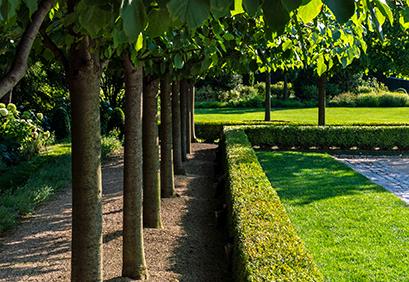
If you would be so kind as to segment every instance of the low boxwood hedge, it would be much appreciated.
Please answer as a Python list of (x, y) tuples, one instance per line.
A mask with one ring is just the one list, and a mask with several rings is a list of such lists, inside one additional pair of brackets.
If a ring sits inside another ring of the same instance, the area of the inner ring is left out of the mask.
[(253, 145), (260, 145), (277, 146), (283, 148), (297, 147), (299, 149), (308, 149), (312, 147), (323, 148), (336, 147), (342, 149), (348, 149), (355, 147), (365, 150), (370, 150), (377, 148), (384, 150), (389, 150), (396, 149), (405, 150), (409, 149), (409, 126), (329, 126), (325, 127), (309, 126), (265, 126), (246, 126), (245, 130), (250, 140)]
[(225, 147), (229, 187), (228, 198), (230, 217), (230, 232), (234, 239), (233, 248), (233, 271), (237, 281), (322, 281), (323, 277), (305, 248), (303, 243), (297, 234), (284, 209), (277, 194), (271, 185), (265, 174), (243, 129), (232, 127), (226, 127), (224, 131), (225, 135)]
[[(314, 127), (314, 124), (306, 123), (298, 123), (286, 121), (273, 121), (269, 122), (253, 120), (249, 120), (245, 121), (232, 121), (228, 122), (224, 121), (196, 122), (195, 125), (196, 136), (206, 142), (213, 142), (221, 138), (223, 131), (223, 126), (246, 125), (262, 125), (281, 126), (285, 125), (302, 126), (309, 126)], [(409, 123), (405, 124), (401, 123), (355, 123), (346, 125), (344, 124), (332, 124), (327, 127), (342, 127), (346, 126), (351, 127), (392, 127), (390, 126), (399, 127), (408, 127)]]

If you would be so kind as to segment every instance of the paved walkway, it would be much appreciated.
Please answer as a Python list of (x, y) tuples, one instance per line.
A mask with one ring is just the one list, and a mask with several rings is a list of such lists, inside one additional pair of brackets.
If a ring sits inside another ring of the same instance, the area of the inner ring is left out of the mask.
[(409, 157), (393, 156), (370, 156), (348, 155), (336, 155), (334, 157), (368, 178), (375, 183), (380, 185), (395, 194), (409, 205)]

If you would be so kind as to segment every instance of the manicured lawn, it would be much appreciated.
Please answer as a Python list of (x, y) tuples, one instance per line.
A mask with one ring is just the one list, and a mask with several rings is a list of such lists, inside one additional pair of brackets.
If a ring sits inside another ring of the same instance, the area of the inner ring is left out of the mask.
[[(333, 124), (372, 123), (409, 123), (409, 107), (404, 107), (402, 108), (327, 108), (327, 124)], [(196, 121), (231, 121), (254, 120), (264, 120), (264, 109), (196, 109), (195, 112), (196, 113), (195, 117)], [(309, 123), (316, 124), (318, 117), (318, 110), (315, 108), (306, 108), (304, 109), (273, 109), (271, 116), (272, 120), (281, 120), (294, 122)]]
[(257, 152), (258, 157), (272, 184), (277, 191), (288, 213), (290, 218), (325, 277), (327, 281), (409, 281), (409, 207), (391, 193), (372, 183), (362, 176), (325, 154), (292, 152)]

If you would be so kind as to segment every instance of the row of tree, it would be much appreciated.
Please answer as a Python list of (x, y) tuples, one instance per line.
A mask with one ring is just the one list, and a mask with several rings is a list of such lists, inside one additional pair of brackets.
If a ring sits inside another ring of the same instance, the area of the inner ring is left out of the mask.
[[(388, 5), (383, 0), (341, 1), (324, 1), (326, 6), (319, 0), (246, 0), (240, 1), (226, 0), (214, 1), (192, 0), (135, 0), (111, 1), (73, 0), (9, 1), (1, 1), (1, 30), (10, 36), (9, 40), (19, 40), (16, 49), (6, 48), (3, 54), (12, 59), (0, 82), (0, 98), (7, 94), (26, 73), (30, 53), (59, 60), (64, 69), (70, 95), (72, 115), (72, 183), (73, 194), (72, 229), (72, 267), (71, 280), (76, 281), (102, 281), (102, 196), (100, 151), (101, 147), (99, 101), (101, 76), (110, 60), (121, 60), (121, 68), (125, 75), (125, 131), (123, 257), (123, 276), (138, 279), (147, 278), (147, 273), (143, 253), (142, 226), (160, 228), (160, 196), (170, 197), (174, 195), (173, 171), (183, 173), (182, 161), (190, 151), (190, 143), (194, 136), (193, 129), (194, 79), (210, 68), (257, 68), (262, 71), (308, 64), (316, 65), (319, 76), (331, 68), (334, 59), (328, 54), (340, 47), (336, 44), (328, 46), (327, 38), (332, 31), (332, 38), (339, 37), (346, 48), (355, 50), (355, 42), (346, 31), (338, 35), (325, 25), (330, 21), (333, 25), (369, 22), (381, 27), (378, 18), (389, 13)], [(159, 87), (161, 99), (160, 153), (157, 124)], [(362, 38), (362, 31), (354, 30), (359, 42)], [(355, 56), (347, 54), (347, 64)], [(337, 58), (342, 62), (345, 58), (336, 53)], [(321, 18), (331, 18), (322, 24)]]

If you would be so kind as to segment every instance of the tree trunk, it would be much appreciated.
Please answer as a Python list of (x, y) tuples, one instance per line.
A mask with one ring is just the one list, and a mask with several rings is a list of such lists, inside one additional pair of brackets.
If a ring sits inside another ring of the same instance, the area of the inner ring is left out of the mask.
[[(186, 150), (187, 154), (191, 154), (192, 150), (191, 151), (192, 131), (192, 98), (191, 100), (192, 95), (192, 91), (191, 82), (187, 81), (187, 86), (185, 96), (186, 94)], [(184, 95), (183, 92), (182, 95)]]
[(325, 126), (326, 121), (325, 121), (326, 101), (326, 81), (325, 77), (319, 77), (317, 82), (318, 90), (318, 101), (319, 99), (318, 108), (318, 125), (321, 126)]
[(101, 172), (101, 145), (99, 99), (100, 90), (99, 86), (100, 66), (98, 56), (91, 51), (90, 40), (86, 37), (72, 47), (69, 54), (70, 62), (68, 73), (68, 81), (71, 98), (72, 118), (72, 255), (71, 260), (72, 264), (71, 281), (102, 281), (102, 273), (101, 269), (102, 261), (102, 195)]
[(125, 130), (124, 163), (123, 226), (123, 254), (122, 276), (137, 280), (143, 280), (148, 278), (147, 270), (144, 253), (142, 211), (143, 175), (142, 134), (142, 108), (143, 86), (143, 70), (141, 65), (135, 69), (127, 53), (124, 58), (125, 88)]
[(284, 81), (283, 94), (283, 100), (288, 100), (289, 97), (288, 84), (287, 74), (285, 72), (283, 76)]
[(161, 156), (160, 170), (161, 174), (161, 197), (166, 198), (172, 197), (175, 195), (174, 186), (173, 159), (173, 155), (172, 118), (171, 83), (170, 75), (167, 73), (160, 83), (161, 118), (160, 142)]
[(271, 76), (270, 72), (266, 72), (266, 82), (265, 91), (266, 89), (265, 96), (265, 121), (271, 121)]
[(158, 100), (158, 81), (154, 80), (150, 77), (145, 77), (144, 81), (143, 92), (143, 164), (143, 219), (144, 227), (153, 228), (161, 228), (160, 201), (160, 193), (159, 152), (159, 148), (158, 127), (157, 123), (158, 119)]
[(181, 80), (180, 83), (180, 91), (181, 121), (181, 135), (182, 147), (181, 145), (182, 153), (182, 160), (185, 161), (187, 160), (187, 100), (188, 84), (186, 80)]
[(190, 97), (190, 119), (191, 137), (191, 142), (193, 143), (197, 142), (197, 139), (195, 133), (194, 111), (195, 109), (195, 93), (196, 89), (194, 83), (191, 83), (190, 86), (189, 99)]
[(183, 167), (181, 145), (182, 147), (181, 132), (181, 116), (180, 93), (180, 88), (179, 81), (174, 81), (172, 85), (172, 123), (173, 151), (174, 173), (177, 175), (184, 175), (185, 171)]

